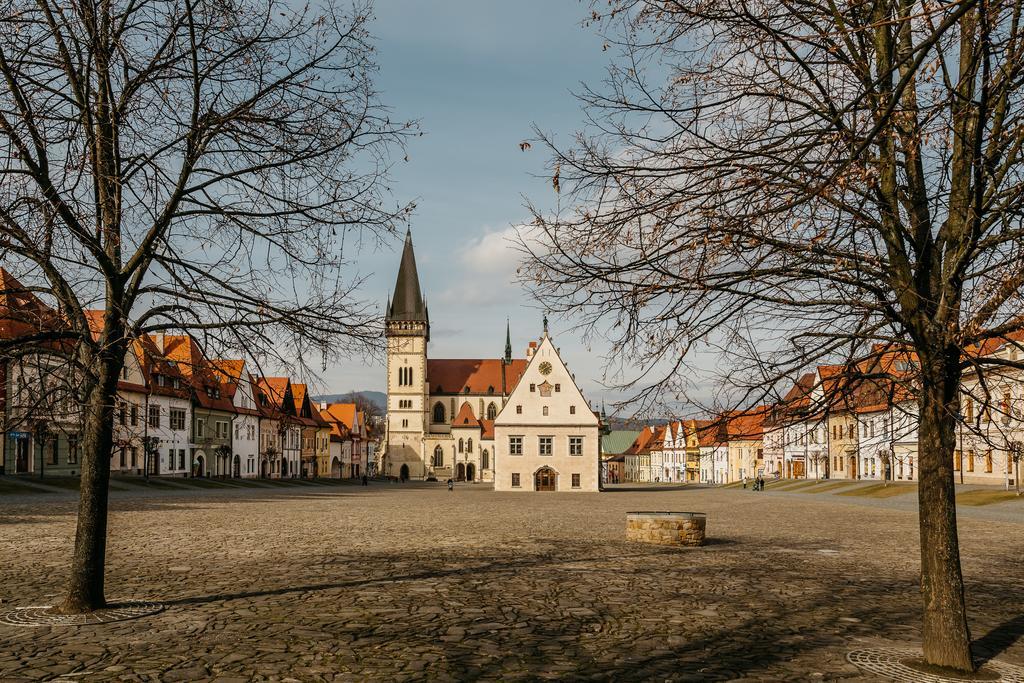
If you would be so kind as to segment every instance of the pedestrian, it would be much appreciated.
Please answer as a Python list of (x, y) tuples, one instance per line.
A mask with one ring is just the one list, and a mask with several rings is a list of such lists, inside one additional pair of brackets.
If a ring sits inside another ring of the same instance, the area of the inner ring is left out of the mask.
[(454, 482), (450, 477), (447, 481), (447, 485), (449, 492), (453, 491), (454, 486)]
[(368, 486), (368, 478), (366, 474), (362, 475), (362, 485), (364, 486)]
[(743, 487), (743, 489), (747, 489), (747, 476), (744, 474), (742, 481)]

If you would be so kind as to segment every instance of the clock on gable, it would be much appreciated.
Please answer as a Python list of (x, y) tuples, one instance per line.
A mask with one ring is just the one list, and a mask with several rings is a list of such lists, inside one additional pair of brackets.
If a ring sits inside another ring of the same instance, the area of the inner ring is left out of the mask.
[(550, 362), (544, 361), (537, 367), (540, 373), (545, 376), (549, 375), (552, 371), (552, 366)]

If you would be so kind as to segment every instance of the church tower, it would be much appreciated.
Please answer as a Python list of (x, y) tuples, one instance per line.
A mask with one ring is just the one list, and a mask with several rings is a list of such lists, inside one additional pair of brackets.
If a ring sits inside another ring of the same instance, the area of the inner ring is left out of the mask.
[(420, 288), (410, 230), (406, 237), (393, 296), (388, 304), (385, 320), (385, 333), (387, 345), (387, 436), (384, 469), (384, 474), (397, 477), (403, 475), (419, 478), (425, 474), (424, 436), (427, 428), (427, 343), (429, 339), (429, 319), (427, 307)]

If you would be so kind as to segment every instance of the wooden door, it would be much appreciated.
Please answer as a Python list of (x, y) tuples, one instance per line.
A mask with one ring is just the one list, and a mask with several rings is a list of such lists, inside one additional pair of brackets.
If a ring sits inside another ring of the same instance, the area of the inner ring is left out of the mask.
[(549, 468), (543, 468), (535, 474), (535, 491), (556, 491), (556, 475), (554, 471)]

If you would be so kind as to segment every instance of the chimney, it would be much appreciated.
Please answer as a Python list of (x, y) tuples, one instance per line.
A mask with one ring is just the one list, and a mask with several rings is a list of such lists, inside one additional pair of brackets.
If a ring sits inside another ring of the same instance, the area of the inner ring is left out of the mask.
[(323, 411), (327, 409), (327, 403), (323, 401), (322, 400), (319, 404), (319, 410)]
[(536, 350), (537, 346), (537, 342), (531, 341), (528, 346), (526, 353), (526, 358), (529, 359), (533, 356)]

